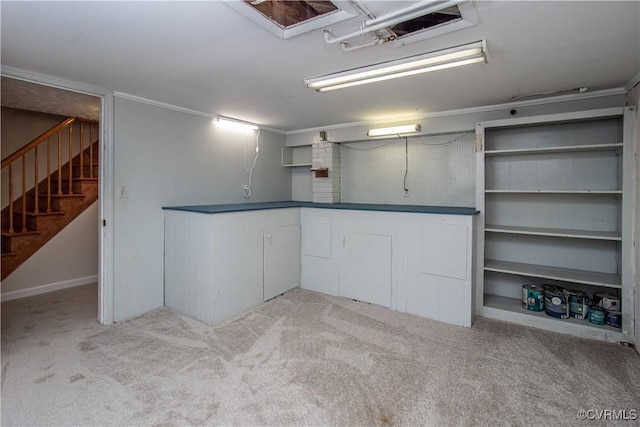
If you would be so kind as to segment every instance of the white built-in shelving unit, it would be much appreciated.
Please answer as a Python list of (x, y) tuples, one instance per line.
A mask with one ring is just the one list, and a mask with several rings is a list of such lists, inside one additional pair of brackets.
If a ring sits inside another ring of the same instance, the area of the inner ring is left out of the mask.
[[(633, 341), (633, 220), (633, 197), (635, 185), (635, 157), (633, 139), (636, 123), (635, 107), (616, 108), (482, 122), (476, 127), (478, 145), (477, 160), (477, 207), (480, 211), (477, 240), (477, 262), (476, 313), (483, 316), (585, 337), (609, 341)], [(586, 292), (591, 296), (596, 292), (608, 292), (621, 296), (623, 317), (622, 329), (591, 324), (586, 320), (558, 319), (523, 309), (521, 305), (522, 284), (553, 284)]]
[(312, 145), (303, 145), (305, 146), (285, 147), (281, 148), (281, 165), (284, 167), (311, 167), (312, 163)]

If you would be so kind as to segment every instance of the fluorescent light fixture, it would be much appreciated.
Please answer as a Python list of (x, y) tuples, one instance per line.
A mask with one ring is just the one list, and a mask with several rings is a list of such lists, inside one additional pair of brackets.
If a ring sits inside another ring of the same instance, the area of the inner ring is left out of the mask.
[(406, 125), (378, 128), (371, 129), (366, 133), (370, 137), (390, 135), (396, 135), (412, 133), (421, 132), (421, 124), (409, 124), (411, 125)]
[(481, 62), (487, 62), (487, 54), (486, 41), (480, 41), (447, 49), (387, 62), (377, 64), (310, 79), (305, 79), (305, 84), (310, 88), (320, 92), (333, 90), (409, 76)]
[(259, 128), (256, 124), (240, 120), (222, 116), (217, 116), (213, 123), (215, 123), (226, 128), (244, 131), (252, 130), (256, 130)]

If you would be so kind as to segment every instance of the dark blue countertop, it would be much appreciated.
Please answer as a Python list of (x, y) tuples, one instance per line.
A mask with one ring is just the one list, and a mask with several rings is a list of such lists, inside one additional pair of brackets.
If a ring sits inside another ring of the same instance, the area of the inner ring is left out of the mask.
[(182, 206), (162, 207), (166, 210), (173, 210), (206, 214), (214, 214), (258, 210), (301, 207), (329, 209), (354, 210), (394, 212), (400, 212), (455, 215), (475, 215), (480, 212), (474, 208), (431, 206), (409, 205), (368, 204), (348, 203), (339, 203), (335, 204), (292, 201), (280, 201), (276, 202), (241, 203), (233, 204), (202, 205), (194, 206)]

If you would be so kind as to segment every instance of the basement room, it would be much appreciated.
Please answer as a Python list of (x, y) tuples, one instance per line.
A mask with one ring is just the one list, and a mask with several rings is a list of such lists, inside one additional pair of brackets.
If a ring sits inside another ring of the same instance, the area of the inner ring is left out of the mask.
[(1, 364), (1, 424), (5, 426), (155, 426), (415, 426), (636, 425), (640, 416), (640, 184), (640, 122), (640, 1), (324, 0), (116, 1), (4, 1), (0, 2), (0, 133), (2, 164)]

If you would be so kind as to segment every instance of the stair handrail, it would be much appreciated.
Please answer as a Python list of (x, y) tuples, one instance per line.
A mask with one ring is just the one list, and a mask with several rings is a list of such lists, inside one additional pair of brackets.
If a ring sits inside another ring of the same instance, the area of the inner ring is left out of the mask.
[(77, 120), (77, 117), (69, 117), (56, 125), (27, 144), (17, 150), (6, 158), (2, 160), (0, 168), (4, 168), (6, 166), (10, 163), (16, 160), (21, 156), (26, 153), (37, 145), (45, 141), (56, 133)]
[[(89, 141), (90, 156), (92, 156), (93, 142), (91, 133), (93, 124), (100, 123), (96, 120), (68, 117), (16, 151), (1, 161), (1, 170), (8, 166), (8, 199), (9, 233), (14, 233), (13, 220), (14, 205), (13, 192), (13, 179), (12, 164), (21, 158), (22, 173), (21, 181), (22, 187), (21, 191), (22, 197), (22, 232), (26, 232), (26, 193), (25, 156), (33, 149), (35, 165), (34, 170), (35, 207), (34, 212), (39, 214), (38, 191), (39, 184), (38, 175), (38, 147), (46, 141), (47, 181), (47, 212), (51, 212), (51, 181), (50, 158), (50, 148), (49, 139), (58, 133), (57, 150), (57, 170), (58, 194), (62, 194), (62, 172), (61, 141), (60, 137), (63, 130), (68, 127), (68, 149), (69, 159), (68, 168), (69, 194), (72, 194), (72, 156), (72, 137), (73, 123), (80, 122), (80, 177), (84, 179), (83, 159), (82, 155), (83, 145), (83, 123), (89, 123), (90, 128)], [(93, 169), (90, 168), (90, 178), (93, 178)]]

